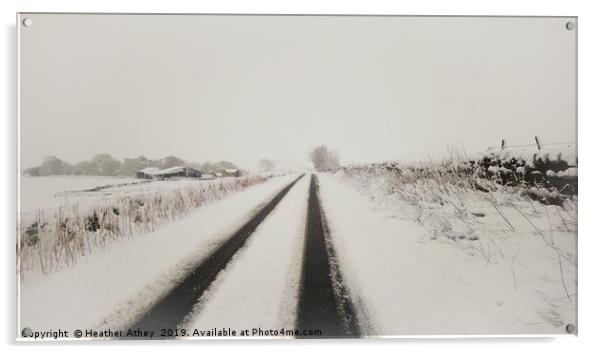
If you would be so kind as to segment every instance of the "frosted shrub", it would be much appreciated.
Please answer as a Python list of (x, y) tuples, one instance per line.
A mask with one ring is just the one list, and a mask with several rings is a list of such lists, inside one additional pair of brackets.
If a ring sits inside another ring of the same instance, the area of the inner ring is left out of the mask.
[(135, 235), (154, 231), (167, 223), (183, 217), (198, 207), (224, 198), (234, 192), (240, 191), (256, 184), (265, 182), (268, 178), (257, 176), (218, 180), (213, 183), (201, 184), (167, 192), (155, 192), (126, 196), (114, 200), (102, 202), (94, 208), (83, 210), (76, 204), (66, 207), (62, 207), (49, 215), (40, 209), (32, 219), (21, 220), (19, 253), (20, 271), (24, 272), (38, 268), (46, 274), (76, 263), (79, 258), (104, 248), (108, 243)]
[(562, 194), (552, 187), (534, 185), (530, 187), (524, 183), (504, 183), (498, 176), (484, 173), (482, 164), (469, 161), (454, 153), (448, 158), (440, 162), (428, 162), (409, 164), (403, 164), (395, 162), (355, 165), (344, 168), (340, 174), (375, 202), (396, 205), (403, 213), (431, 230), (431, 238), (478, 240), (479, 218), (486, 216), (481, 211), (475, 209), (475, 205), (483, 205), (492, 210), (497, 215), (504, 227), (512, 231), (514, 227), (502, 210), (502, 207), (513, 207), (520, 203), (530, 203), (531, 198), (546, 204), (562, 205), (567, 202), (573, 205), (572, 196)]

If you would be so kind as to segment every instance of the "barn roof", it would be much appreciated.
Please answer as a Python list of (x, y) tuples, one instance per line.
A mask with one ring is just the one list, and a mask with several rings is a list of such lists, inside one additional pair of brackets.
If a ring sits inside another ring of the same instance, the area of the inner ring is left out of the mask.
[(160, 170), (156, 167), (146, 167), (148, 168), (144, 168), (138, 171), (138, 172), (145, 173), (150, 173), (155, 172)]
[(175, 167), (172, 167), (160, 170), (158, 168), (154, 167), (149, 167), (138, 171), (148, 175), (161, 175), (175, 173), (183, 171), (187, 169), (193, 169), (189, 167), (177, 166), (173, 166)]
[(162, 174), (173, 173), (182, 171), (186, 169), (186, 167), (179, 166), (176, 166), (172, 167), (157, 171), (156, 174)]

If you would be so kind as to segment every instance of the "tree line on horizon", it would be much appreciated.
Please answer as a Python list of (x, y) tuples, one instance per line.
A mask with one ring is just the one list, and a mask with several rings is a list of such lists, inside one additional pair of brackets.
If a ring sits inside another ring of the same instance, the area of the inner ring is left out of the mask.
[(104, 153), (95, 155), (90, 161), (83, 161), (73, 164), (64, 161), (53, 155), (44, 158), (40, 166), (32, 167), (23, 171), (23, 175), (36, 176), (65, 175), (104, 176), (135, 176), (136, 172), (142, 169), (150, 167), (154, 167), (162, 169), (179, 166), (186, 166), (191, 167), (206, 173), (218, 172), (228, 169), (235, 169), (238, 167), (231, 162), (227, 161), (212, 162), (208, 161), (203, 163), (188, 162), (175, 156), (169, 156), (159, 159), (149, 159), (142, 155), (136, 158), (125, 158), (123, 162), (113, 158), (110, 154)]

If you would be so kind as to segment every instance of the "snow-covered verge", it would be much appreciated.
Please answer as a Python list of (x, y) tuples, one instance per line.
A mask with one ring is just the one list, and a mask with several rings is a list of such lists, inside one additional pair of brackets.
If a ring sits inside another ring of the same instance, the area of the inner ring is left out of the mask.
[(214, 203), (209, 207), (198, 208), (185, 217), (158, 230), (133, 238), (127, 238), (107, 245), (105, 249), (82, 258), (76, 265), (45, 276), (39, 269), (21, 275), (19, 287), (19, 328), (27, 326), (36, 331), (50, 330), (59, 328), (69, 330), (78, 329), (120, 329), (130, 324), (132, 320), (148, 309), (159, 298), (167, 292), (199, 262), (217, 247), (254, 213), (297, 176), (274, 177), (264, 183), (253, 186)]
[(562, 206), (548, 205), (531, 200), (514, 188), (493, 188), (487, 193), (445, 178), (425, 175), (401, 178), (395, 173), (361, 173), (348, 171), (335, 174), (320, 174), (321, 198), (344, 279), (358, 309), (369, 321), (361, 325), (377, 335), (484, 334), (562, 334), (569, 323), (576, 324), (577, 278), (576, 250), (577, 242), (576, 205), (570, 201)]
[[(65, 203), (51, 209), (40, 209), (35, 212), (25, 212), (20, 215), (20, 238), (19, 259), (20, 273), (39, 268), (46, 274), (74, 264), (81, 258), (104, 248), (110, 243), (120, 239), (157, 230), (167, 223), (181, 218), (200, 206), (208, 204), (254, 185), (265, 182), (267, 178), (259, 176), (246, 176), (238, 178), (227, 178), (209, 181), (189, 180), (160, 181), (149, 183), (135, 182), (107, 185), (90, 192), (81, 192), (86, 196), (76, 200), (65, 199)], [(23, 190), (23, 195), (29, 195), (33, 191)]]
[(578, 193), (578, 174), (576, 146), (572, 145), (562, 145), (539, 149), (531, 147), (496, 149), (489, 149), (484, 152), (468, 155), (462, 152), (451, 149), (448, 156), (440, 160), (431, 160), (419, 162), (403, 162), (395, 161), (365, 164), (356, 164), (344, 167), (343, 171), (351, 175), (378, 175), (388, 174), (406, 183), (420, 182), (424, 180), (436, 180), (438, 184), (449, 183), (486, 192), (494, 191), (504, 187), (520, 187), (520, 192), (534, 200), (550, 204), (562, 205), (567, 199), (575, 201)]
[(257, 328), (278, 330), (295, 328), (298, 286), (300, 282), (307, 203), (307, 193), (309, 186), (309, 175), (305, 176), (291, 190), (277, 207), (259, 227), (227, 267), (200, 300), (194, 313), (190, 316), (189, 323), (183, 327), (200, 329), (223, 328), (244, 329)]

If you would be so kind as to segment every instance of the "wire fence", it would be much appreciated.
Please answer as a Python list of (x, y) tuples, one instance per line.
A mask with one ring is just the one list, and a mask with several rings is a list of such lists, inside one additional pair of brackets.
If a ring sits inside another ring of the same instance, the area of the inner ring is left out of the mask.
[(508, 145), (505, 139), (502, 139), (500, 148), (502, 149), (502, 150), (507, 148), (526, 147), (537, 147), (539, 151), (540, 150), (545, 146), (549, 146), (570, 145), (576, 145), (576, 143), (574, 142), (564, 142), (542, 143), (539, 137), (535, 136), (534, 139), (535, 139), (535, 143), (531, 144), (520, 144)]

